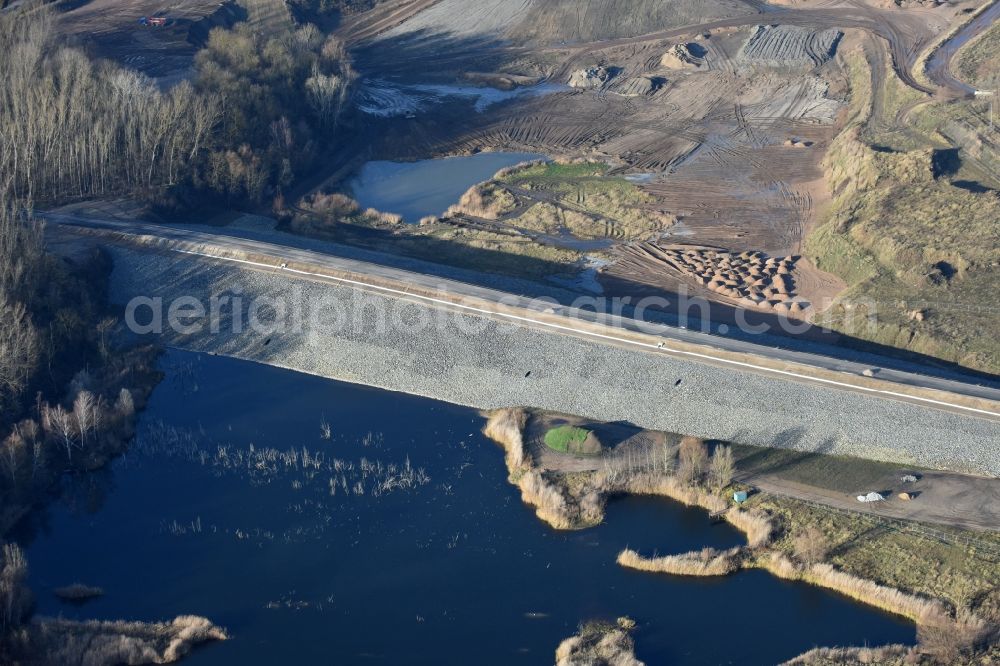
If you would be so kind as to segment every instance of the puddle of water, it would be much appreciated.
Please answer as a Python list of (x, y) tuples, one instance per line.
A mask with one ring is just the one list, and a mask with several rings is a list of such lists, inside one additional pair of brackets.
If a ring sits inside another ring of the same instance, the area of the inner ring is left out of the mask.
[[(555, 647), (585, 619), (629, 615), (640, 622), (636, 634), (639, 657), (650, 664), (776, 664), (817, 645), (876, 645), (914, 641), (913, 625), (807, 585), (780, 581), (759, 570), (719, 579), (695, 579), (645, 574), (618, 567), (614, 557), (625, 546), (650, 555), (682, 552), (704, 546), (725, 548), (742, 542), (742, 536), (726, 524), (712, 524), (705, 512), (657, 498), (630, 498), (611, 503), (605, 523), (580, 532), (557, 532), (540, 523), (507, 480), (500, 449), (480, 434), (483, 421), (475, 410), (229, 359), (170, 350), (163, 360), (166, 379), (155, 391), (140, 424), (141, 441), (108, 472), (78, 476), (64, 500), (38, 519), (35, 534), (24, 533), (40, 613), (74, 618), (157, 619), (188, 613), (203, 615), (228, 628), (233, 639), (196, 650), (184, 664), (241, 665), (288, 663), (476, 664), (501, 666), (551, 664)], [(107, 594), (81, 607), (60, 605), (50, 589), (74, 581), (101, 586)], [(424, 474), (409, 484), (388, 482), (408, 469)], [(321, 438), (321, 420), (331, 424), (331, 439)]]
[(497, 171), (523, 162), (546, 158), (541, 154), (496, 152), (478, 154), (471, 156), (450, 157), (409, 162), (372, 161), (365, 164), (358, 175), (349, 185), (354, 197), (363, 208), (372, 208), (401, 215), (407, 223), (416, 223), (423, 217), (441, 214), (460, 199), (471, 186), (490, 179)]
[(486, 87), (428, 84), (401, 85), (375, 79), (362, 87), (359, 109), (366, 114), (385, 118), (408, 116), (429, 110), (430, 106), (445, 103), (449, 97), (460, 97), (474, 100), (474, 107), (477, 112), (483, 112), (494, 105), (516, 99), (541, 96), (569, 90), (567, 85), (546, 83), (506, 90)]

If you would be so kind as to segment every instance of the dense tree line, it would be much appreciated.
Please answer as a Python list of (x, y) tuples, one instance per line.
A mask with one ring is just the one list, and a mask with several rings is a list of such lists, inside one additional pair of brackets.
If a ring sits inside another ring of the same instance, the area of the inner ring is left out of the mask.
[(286, 34), (265, 37), (246, 24), (238, 24), (233, 30), (213, 29), (206, 46), (196, 57), (196, 89), (205, 97), (218, 96), (223, 102), (216, 146), (210, 153), (203, 174), (204, 185), (224, 195), (260, 201), (268, 191), (281, 189), (290, 185), (298, 173), (310, 166), (320, 150), (334, 140), (336, 127), (345, 108), (354, 76), (346, 53), (339, 40), (325, 36), (312, 25), (306, 25)]
[(36, 1), (0, 15), (0, 389), (0, 535), (68, 469), (92, 469), (118, 451), (129, 436), (135, 403), (143, 400), (152, 380), (148, 352), (112, 349), (107, 336), (115, 321), (110, 319), (104, 292), (109, 265), (101, 253), (71, 263), (45, 252), (41, 227), (30, 219), (34, 204), (52, 205), (79, 198), (122, 195), (163, 201), (176, 192), (262, 202), (282, 190), (330, 145), (348, 98), (352, 76), (349, 60), (340, 43), (308, 25), (265, 37), (242, 23), (231, 30), (215, 29), (196, 59), (194, 79), (162, 91), (151, 79), (111, 63), (96, 61), (62, 42), (54, 30), (51, 9)]
[(194, 83), (183, 82), (164, 92), (146, 76), (111, 63), (91, 60), (84, 52), (64, 45), (53, 28), (52, 12), (44, 7), (30, 6), (0, 15), (0, 173), (9, 183), (9, 190), (21, 201), (44, 203), (115, 194), (156, 197), (179, 187), (262, 201), (267, 193), (286, 187), (319, 150), (331, 142), (353, 78), (347, 56), (338, 41), (307, 25), (282, 34), (263, 36), (246, 24), (212, 31), (205, 49), (197, 55)]
[[(115, 323), (104, 298), (109, 262), (99, 250), (70, 262), (45, 252), (42, 226), (32, 219), (31, 208), (85, 198), (118, 195), (158, 201), (169, 200), (174, 193), (262, 202), (291, 183), (332, 141), (353, 80), (348, 58), (340, 44), (309, 25), (266, 38), (242, 24), (231, 30), (215, 29), (196, 60), (193, 80), (163, 90), (145, 76), (109, 62), (97, 61), (61, 40), (45, 2), (29, 2), (0, 15), (0, 537), (59, 484), (66, 471), (95, 470), (121, 451), (131, 436), (135, 414), (159, 377), (152, 364), (154, 349), (116, 349), (109, 334)], [(0, 549), (0, 661), (6, 662), (4, 650), (24, 641), (24, 622), (30, 613), (31, 599), (23, 584), (26, 568), (20, 550), (6, 545)]]
[(183, 83), (163, 93), (150, 80), (137, 73), (107, 63), (93, 62), (82, 52), (59, 44), (48, 10), (12, 11), (0, 20), (0, 124), (0, 170), (11, 182), (11, 190), (19, 200), (53, 202), (75, 197), (138, 192), (174, 185), (185, 177), (198, 156), (218, 118), (219, 100), (204, 94), (196, 94), (191, 84)]

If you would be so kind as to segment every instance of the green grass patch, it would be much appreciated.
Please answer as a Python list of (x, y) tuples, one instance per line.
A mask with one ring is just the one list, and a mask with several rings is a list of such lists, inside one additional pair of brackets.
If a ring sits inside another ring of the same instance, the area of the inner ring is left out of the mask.
[(623, 240), (646, 240), (656, 236), (676, 221), (673, 216), (654, 207), (655, 199), (636, 184), (618, 176), (608, 175), (611, 166), (600, 162), (587, 162), (564, 164), (550, 162), (501, 172), (496, 182), (532, 193), (542, 201), (511, 223), (523, 230), (553, 234), (568, 233), (583, 239), (612, 238)]
[(568, 425), (563, 425), (551, 429), (544, 435), (544, 442), (547, 447), (558, 452), (579, 455), (593, 455), (600, 452), (600, 446), (593, 434), (589, 430)]
[(536, 180), (561, 180), (603, 176), (610, 170), (609, 165), (598, 162), (589, 162), (562, 164), (554, 162), (546, 162), (510, 172), (498, 180), (502, 182), (515, 183)]
[(767, 448), (733, 444), (732, 448), (737, 466), (741, 471), (762, 474), (772, 474), (787, 480), (852, 495), (866, 488), (875, 488), (898, 477), (904, 471), (919, 471), (916, 467), (846, 456), (837, 456), (787, 449)]

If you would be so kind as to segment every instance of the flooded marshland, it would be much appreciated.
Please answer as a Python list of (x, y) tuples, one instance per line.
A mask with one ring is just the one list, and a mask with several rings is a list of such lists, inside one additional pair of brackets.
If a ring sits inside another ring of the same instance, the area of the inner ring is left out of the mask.
[[(156, 389), (131, 452), (108, 471), (67, 483), (66, 497), (23, 533), (41, 613), (79, 617), (156, 619), (191, 613), (203, 615), (228, 628), (233, 639), (195, 651), (188, 664), (348, 663), (423, 664), (552, 664), (555, 647), (584, 620), (629, 615), (637, 620), (637, 655), (650, 664), (775, 664), (817, 645), (913, 642), (913, 625), (808, 585), (782, 582), (759, 570), (717, 580), (672, 578), (626, 570), (614, 563), (618, 551), (627, 546), (646, 554), (678, 553), (705, 546), (728, 548), (744, 538), (729, 526), (711, 523), (704, 512), (661, 499), (629, 498), (612, 502), (603, 525), (580, 532), (556, 532), (538, 521), (508, 483), (500, 449), (479, 433), (484, 421), (475, 411), (426, 399), (361, 387), (225, 358), (170, 351), (162, 360), (167, 379)], [(103, 587), (107, 595), (81, 607), (61, 605), (49, 591), (74, 580)]]

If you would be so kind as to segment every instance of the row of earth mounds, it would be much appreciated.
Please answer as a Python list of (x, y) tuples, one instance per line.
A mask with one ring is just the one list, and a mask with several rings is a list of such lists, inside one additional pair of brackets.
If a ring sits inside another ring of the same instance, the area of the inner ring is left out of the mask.
[(751, 37), (745, 43), (737, 57), (738, 61), (748, 64), (759, 64), (769, 66), (820, 66), (833, 57), (843, 33), (834, 29), (815, 31), (804, 27), (781, 25), (757, 25)]
[(797, 295), (794, 271), (800, 256), (771, 257), (760, 251), (747, 251), (739, 254), (717, 249), (680, 246), (663, 246), (650, 242), (630, 248), (632, 252), (641, 253), (660, 262), (685, 278), (719, 295), (737, 301), (741, 306), (762, 308), (787, 313), (801, 313), (810, 307), (810, 303)]
[[(605, 89), (624, 96), (635, 97), (652, 95), (665, 87), (668, 81), (664, 76), (650, 75), (643, 75), (626, 78), (621, 76), (622, 68), (606, 65), (596, 65), (574, 71), (567, 82), (570, 87), (580, 90), (598, 90)], [(697, 43), (680, 43), (672, 46), (661, 58), (660, 67), (665, 70), (697, 70), (705, 67), (707, 50)]]
[[(832, 59), (844, 33), (834, 29), (817, 31), (802, 27), (781, 25), (757, 25), (740, 50), (737, 59), (741, 64), (771, 67), (817, 67)], [(657, 76), (621, 77), (622, 69), (606, 64), (600, 64), (574, 71), (567, 82), (573, 88), (587, 90), (607, 90), (628, 96), (652, 95), (666, 84), (666, 79)], [(671, 72), (700, 70), (708, 67), (708, 50), (696, 42), (682, 42), (670, 46), (660, 59), (660, 68)]]
[(651, 96), (664, 87), (668, 81), (664, 78), (657, 76), (639, 76), (617, 80), (612, 83), (621, 71), (617, 68), (601, 66), (595, 66), (578, 70), (572, 73), (568, 81), (569, 86), (578, 90), (601, 90), (606, 88), (611, 89), (617, 94), (628, 97)]

